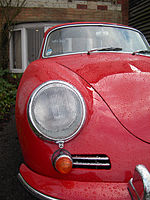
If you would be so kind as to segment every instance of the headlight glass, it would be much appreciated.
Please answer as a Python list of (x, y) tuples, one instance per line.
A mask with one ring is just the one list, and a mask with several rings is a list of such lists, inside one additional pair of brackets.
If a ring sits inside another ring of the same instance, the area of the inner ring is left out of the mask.
[(54, 141), (65, 141), (70, 139), (78, 133), (84, 122), (85, 118), (85, 111), (86, 113), (85, 104), (83, 98), (79, 92), (75, 87), (68, 83), (63, 81), (48, 81), (37, 88), (32, 94), (29, 101), (28, 106), (28, 117), (30, 122), (38, 136), (41, 136), (47, 139)]

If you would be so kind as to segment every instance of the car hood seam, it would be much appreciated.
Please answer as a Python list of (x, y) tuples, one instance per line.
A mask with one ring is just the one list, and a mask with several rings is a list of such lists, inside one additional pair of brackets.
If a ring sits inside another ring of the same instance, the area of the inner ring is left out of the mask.
[(129, 130), (119, 119), (112, 109), (103, 97), (90, 83), (80, 75), (74, 71), (69, 67), (56, 61), (56, 63), (68, 69), (77, 75), (89, 85), (98, 95), (103, 101), (107, 106), (116, 119), (120, 124), (129, 134), (133, 136), (137, 139), (145, 143), (150, 144), (150, 142), (148, 142), (145, 140), (144, 140), (137, 136), (133, 133), (131, 133), (133, 132)]

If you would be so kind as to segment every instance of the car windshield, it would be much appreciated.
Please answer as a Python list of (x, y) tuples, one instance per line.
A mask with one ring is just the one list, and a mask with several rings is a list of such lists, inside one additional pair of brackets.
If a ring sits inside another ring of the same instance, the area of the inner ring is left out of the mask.
[(141, 50), (145, 50), (149, 51), (150, 49), (149, 45), (148, 44), (144, 38), (142, 34), (141, 34), (137, 31), (119, 26), (115, 26), (89, 25), (82, 25), (80, 26), (71, 26), (59, 28), (55, 30), (50, 32), (50, 33), (47, 37), (46, 43), (44, 49), (44, 54), (43, 52), (44, 57), (47, 57), (57, 55), (68, 54), (75, 53), (88, 52), (94, 49), (108, 51), (108, 49), (114, 51), (117, 49), (123, 52), (135, 52)]

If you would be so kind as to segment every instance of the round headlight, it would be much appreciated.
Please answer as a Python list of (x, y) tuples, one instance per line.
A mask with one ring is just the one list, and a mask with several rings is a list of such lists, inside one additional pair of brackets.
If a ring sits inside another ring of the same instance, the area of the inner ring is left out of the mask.
[(29, 101), (28, 106), (28, 118), (30, 123), (34, 129), (37, 135), (46, 139), (54, 141), (65, 141), (70, 139), (78, 133), (82, 126), (84, 122), (85, 118), (85, 111), (86, 113), (85, 104), (83, 98), (77, 89), (73, 86), (66, 82), (62, 81), (56, 81), (50, 81), (46, 82), (38, 87), (32, 94)]

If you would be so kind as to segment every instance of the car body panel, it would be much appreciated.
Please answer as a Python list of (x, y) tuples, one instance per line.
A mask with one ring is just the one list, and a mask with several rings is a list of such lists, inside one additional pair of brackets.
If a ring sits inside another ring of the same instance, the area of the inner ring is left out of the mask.
[[(150, 58), (146, 55), (140, 55), (130, 52), (86, 52), (43, 58), (44, 42), (39, 59), (30, 64), (23, 75), (18, 90), (16, 100), (16, 123), (18, 135), (22, 150), (25, 164), (21, 165), (20, 170), (21, 176), (30, 187), (52, 198), (73, 199), (102, 199), (102, 195), (106, 199), (129, 199), (129, 194), (127, 188), (127, 183), (133, 176), (135, 166), (142, 164), (150, 171), (150, 160), (147, 158), (150, 153), (150, 139), (149, 135), (150, 125), (150, 92), (149, 88), (150, 82)], [(60, 147), (57, 143), (39, 137), (36, 133), (29, 120), (28, 106), (30, 97), (34, 90), (42, 84), (52, 80), (64, 81), (75, 87), (80, 93), (84, 99), (86, 107), (86, 118), (83, 126), (75, 137), (69, 141), (65, 141), (62, 147), (72, 155), (95, 155), (104, 154), (108, 156), (110, 160), (111, 166), (110, 170), (104, 169), (73, 168), (69, 174), (64, 175), (56, 171), (53, 165), (52, 158), (54, 154)], [(44, 43), (47, 38), (47, 34), (54, 28), (50, 28), (45, 34)], [(78, 25), (84, 23), (76, 23)], [(56, 26), (54, 29), (60, 27)]]
[[(117, 200), (121, 200), (119, 199), (125, 200), (129, 200), (130, 196), (126, 188), (127, 188), (127, 184), (125, 183), (113, 183), (93, 182), (85, 182), (71, 181), (60, 179), (45, 177), (36, 173), (32, 171), (24, 165), (22, 165), (20, 169), (20, 171), (21, 175), (26, 183), (31, 187), (32, 187), (31, 192), (35, 190), (32, 189), (36, 188), (38, 192), (39, 190), (41, 194), (42, 195), (37, 195), (37, 197), (39, 196), (43, 196), (47, 195), (47, 198), (46, 197), (41, 199), (60, 199), (70, 200), (70, 199), (74, 200), (79, 199), (83, 200), (88, 199), (86, 200), (96, 199), (94, 200), (102, 199), (113, 200), (111, 199)], [(35, 192), (34, 192), (36, 196), (37, 193)]]
[(150, 106), (150, 100), (149, 102), (150, 92), (149, 88), (150, 80), (150, 76), (149, 74), (150, 70), (149, 66), (150, 62), (149, 58), (142, 56), (138, 56), (126, 54), (127, 55), (119, 54), (108, 53), (106, 54), (100, 53), (97, 55), (90, 55), (88, 56), (82, 55), (80, 59), (80, 64), (78, 65), (74, 61), (72, 65), (71, 64), (72, 61), (65, 59), (65, 61), (62, 60), (57, 62), (75, 71), (79, 75), (87, 81), (101, 96), (107, 103), (113, 112), (122, 124), (133, 134), (137, 137), (146, 142), (150, 142), (149, 132), (150, 124), (150, 114), (149, 110)]
[[(111, 158), (112, 168), (110, 171), (101, 171), (93, 170), (90, 172), (91, 176), (84, 177), (87, 170), (75, 169), (66, 177), (64, 178), (78, 180), (91, 179), (95, 180), (100, 177), (100, 181), (121, 181), (119, 182), (127, 181), (131, 177), (134, 170), (134, 166), (140, 162), (146, 165), (148, 161), (144, 158), (141, 159), (142, 153), (150, 153), (149, 145), (139, 140), (128, 132), (119, 122), (114, 115), (105, 102), (97, 92), (91, 89), (92, 86), (74, 72), (63, 66), (55, 63), (49, 63), (49, 59), (35, 61), (23, 76), (18, 92), (18, 104), (16, 104), (16, 116), (18, 132), (21, 141), (25, 162), (32, 168), (43, 173), (44, 175), (51, 176), (61, 176), (53, 168), (50, 160), (53, 153), (57, 150), (57, 146), (51, 142), (43, 141), (36, 136), (31, 129), (28, 122), (26, 113), (27, 111), (27, 102), (33, 90), (42, 83), (52, 79), (55, 80), (61, 80), (69, 82), (73, 85), (76, 86), (84, 98), (87, 106), (87, 119), (79, 135), (69, 142), (65, 144), (65, 148), (72, 154), (80, 154), (84, 150), (84, 154), (91, 154), (104, 153)], [(120, 162), (125, 167), (118, 169)], [(132, 170), (128, 170), (132, 166)], [(53, 170), (52, 175), (50, 170)], [(130, 154), (131, 150), (133, 154)], [(122, 152), (124, 156), (122, 158)], [(56, 74), (56, 69), (58, 70)], [(140, 151), (141, 156), (139, 154)]]

